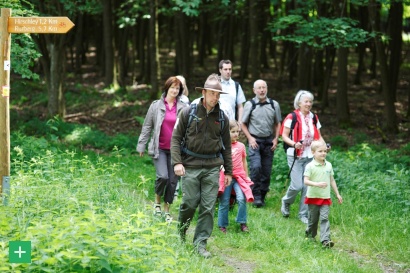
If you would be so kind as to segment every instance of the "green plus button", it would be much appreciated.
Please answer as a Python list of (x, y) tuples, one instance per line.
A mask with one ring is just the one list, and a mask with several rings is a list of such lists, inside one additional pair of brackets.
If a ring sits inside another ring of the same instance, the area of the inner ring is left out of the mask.
[(10, 241), (9, 244), (9, 262), (12, 263), (31, 263), (31, 241)]

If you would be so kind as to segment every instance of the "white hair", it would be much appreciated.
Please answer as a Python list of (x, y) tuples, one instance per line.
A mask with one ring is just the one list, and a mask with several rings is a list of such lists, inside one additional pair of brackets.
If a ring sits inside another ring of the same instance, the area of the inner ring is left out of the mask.
[(303, 97), (307, 97), (311, 99), (313, 103), (314, 96), (311, 92), (304, 90), (299, 90), (295, 97), (294, 102), (294, 107), (295, 109), (299, 109), (299, 104), (302, 98)]

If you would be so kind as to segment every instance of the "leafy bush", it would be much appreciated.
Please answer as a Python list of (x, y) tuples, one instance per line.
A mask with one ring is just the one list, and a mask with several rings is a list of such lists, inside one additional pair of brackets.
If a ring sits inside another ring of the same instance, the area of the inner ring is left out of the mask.
[[(156, 221), (147, 214), (143, 198), (145, 197), (143, 169), (135, 171), (131, 181), (124, 181), (120, 173), (127, 173), (122, 170), (131, 168), (126, 164), (133, 161), (122, 161), (121, 155), (114, 151), (109, 163), (99, 156), (92, 160), (88, 157), (71, 151), (62, 151), (51, 152), (48, 145), (43, 145), (40, 152), (38, 144), (44, 144), (44, 140), (31, 142), (34, 146), (23, 144), (23, 147), (33, 147), (37, 149), (28, 160), (22, 147), (13, 147), (13, 173), (11, 193), (8, 206), (2, 208), (2, 217), (0, 221), (0, 272), (18, 271), (31, 272), (182, 272), (186, 270), (200, 272), (188, 259), (185, 249), (178, 250), (178, 240), (175, 226)], [(8, 241), (15, 240), (32, 241), (32, 264), (8, 264)], [(26, 141), (34, 138), (25, 138)], [(140, 180), (139, 184), (134, 182)]]

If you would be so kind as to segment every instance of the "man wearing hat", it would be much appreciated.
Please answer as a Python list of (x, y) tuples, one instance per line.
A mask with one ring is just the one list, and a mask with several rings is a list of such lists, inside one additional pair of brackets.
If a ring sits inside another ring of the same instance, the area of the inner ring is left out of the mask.
[[(173, 132), (171, 143), (171, 159), (175, 174), (182, 177), (182, 189), (183, 195), (179, 213), (179, 232), (182, 240), (185, 241), (186, 232), (198, 206), (198, 218), (193, 241), (195, 247), (199, 254), (205, 258), (212, 256), (206, 249), (207, 240), (213, 232), (215, 203), (216, 203), (219, 185), (219, 171), (223, 165), (225, 176), (225, 185), (230, 185), (232, 178), (232, 169), (231, 146), (229, 127), (229, 119), (220, 108), (218, 103), (222, 89), (219, 78), (216, 74), (212, 74), (207, 79), (203, 87), (196, 87), (195, 90), (201, 90), (203, 96), (196, 106), (196, 113), (192, 113), (192, 106), (184, 108), (178, 116)], [(190, 115), (192, 115), (190, 123), (188, 127)]]

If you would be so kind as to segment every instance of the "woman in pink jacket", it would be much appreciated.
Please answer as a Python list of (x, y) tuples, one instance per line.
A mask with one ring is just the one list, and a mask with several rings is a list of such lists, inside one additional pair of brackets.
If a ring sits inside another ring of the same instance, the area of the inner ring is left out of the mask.
[(236, 222), (240, 224), (240, 228), (242, 232), (248, 232), (249, 230), (247, 226), (247, 209), (246, 202), (253, 202), (253, 198), (252, 191), (250, 187), (253, 183), (248, 176), (248, 168), (246, 158), (246, 149), (244, 144), (238, 141), (239, 133), (239, 123), (235, 120), (230, 120), (230, 133), (232, 146), (232, 156), (233, 172), (231, 184), (225, 187), (223, 173), (223, 171), (220, 172), (220, 184), (219, 191), (220, 195), (218, 215), (218, 223), (219, 229), (226, 234), (226, 228), (228, 225), (228, 214), (230, 203), (231, 192), (234, 191), (238, 205), (238, 211), (236, 219)]

